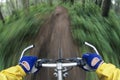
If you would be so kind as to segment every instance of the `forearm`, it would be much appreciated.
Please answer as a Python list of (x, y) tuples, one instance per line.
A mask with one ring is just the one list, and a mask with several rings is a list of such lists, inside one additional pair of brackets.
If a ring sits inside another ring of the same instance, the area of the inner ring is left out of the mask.
[(113, 64), (102, 63), (104, 64), (100, 65), (96, 71), (96, 73), (97, 73), (100, 80), (120, 80), (120, 69), (116, 68)]
[(18, 64), (17, 66), (11, 67), (0, 72), (0, 80), (22, 80), (22, 79), (26, 74), (23, 70)]

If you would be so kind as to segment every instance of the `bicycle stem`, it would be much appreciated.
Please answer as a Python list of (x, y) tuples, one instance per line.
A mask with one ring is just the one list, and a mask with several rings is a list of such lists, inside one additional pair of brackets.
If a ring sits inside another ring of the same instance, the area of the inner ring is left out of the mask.
[(52, 67), (50, 68), (54, 67), (53, 68), (55, 67), (57, 72), (56, 71), (57, 75), (57, 80), (63, 80), (63, 74), (64, 76), (63, 70), (66, 66), (67, 67), (77, 66), (77, 62), (69, 63), (65, 63), (59, 62), (57, 63), (44, 63), (40, 66), (45, 67), (50, 67), (48, 68)]
[(62, 63), (57, 63), (58, 76), (58, 80), (63, 80), (63, 75), (62, 71), (63, 67), (62, 68)]

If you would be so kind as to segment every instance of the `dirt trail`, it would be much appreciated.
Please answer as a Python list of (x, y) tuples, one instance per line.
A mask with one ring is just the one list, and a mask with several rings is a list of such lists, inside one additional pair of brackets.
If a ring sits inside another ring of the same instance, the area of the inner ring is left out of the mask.
[[(58, 54), (59, 52), (60, 47), (62, 51), (62, 57), (65, 58), (75, 57), (79, 56), (78, 53), (79, 52), (77, 47), (74, 43), (70, 29), (70, 21), (67, 10), (66, 8), (59, 6), (58, 6), (43, 26), (41, 27), (39, 32), (35, 40), (35, 47), (31, 52), (32, 55), (36, 55), (40, 58), (47, 58), (54, 59), (58, 59), (59, 54)], [(29, 76), (26, 77), (26, 80), (57, 80), (53, 75), (53, 73), (54, 69), (42, 68), (37, 74)], [(80, 69), (75, 67), (76, 68), (74, 68), (69, 72), (69, 76), (64, 80), (85, 80), (85, 73), (84, 71)]]

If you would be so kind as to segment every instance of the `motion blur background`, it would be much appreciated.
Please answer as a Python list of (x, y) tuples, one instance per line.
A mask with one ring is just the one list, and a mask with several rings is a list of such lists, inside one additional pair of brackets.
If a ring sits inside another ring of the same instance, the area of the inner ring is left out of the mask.
[[(81, 54), (92, 51), (92, 50), (84, 45), (85, 40), (86, 41), (94, 45), (98, 50), (100, 54), (103, 58), (105, 62), (109, 62), (114, 64), (118, 67), (120, 68), (120, 48), (119, 50), (120, 44), (120, 0), (0, 0), (0, 70), (4, 69), (17, 64), (20, 56), (23, 49), (29, 45), (31, 45), (38, 31), (46, 19), (49, 15), (55, 8), (55, 7), (59, 5), (63, 6), (67, 8), (69, 12), (71, 23), (71, 29), (72, 35), (76, 43), (79, 47), (80, 51)], [(97, 80), (97, 77), (94, 72), (89, 72), (91, 73), (87, 73), (88, 77), (89, 80)]]

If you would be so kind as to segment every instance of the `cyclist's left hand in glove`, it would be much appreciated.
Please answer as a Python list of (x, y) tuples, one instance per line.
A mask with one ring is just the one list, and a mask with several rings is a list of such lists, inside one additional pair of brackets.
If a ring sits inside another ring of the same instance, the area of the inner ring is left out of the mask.
[(25, 77), (27, 73), (34, 73), (39, 70), (37, 69), (39, 68), (35, 68), (35, 64), (37, 60), (37, 57), (33, 56), (24, 56), (24, 58), (23, 56), (19, 62), (19, 65), (13, 66), (4, 70), (0, 71), (0, 80), (21, 80)]
[(19, 64), (26, 73), (34, 73), (38, 71), (38, 70), (35, 66), (35, 64), (38, 58), (35, 56), (24, 56), (24, 58), (23, 56), (19, 62)]

